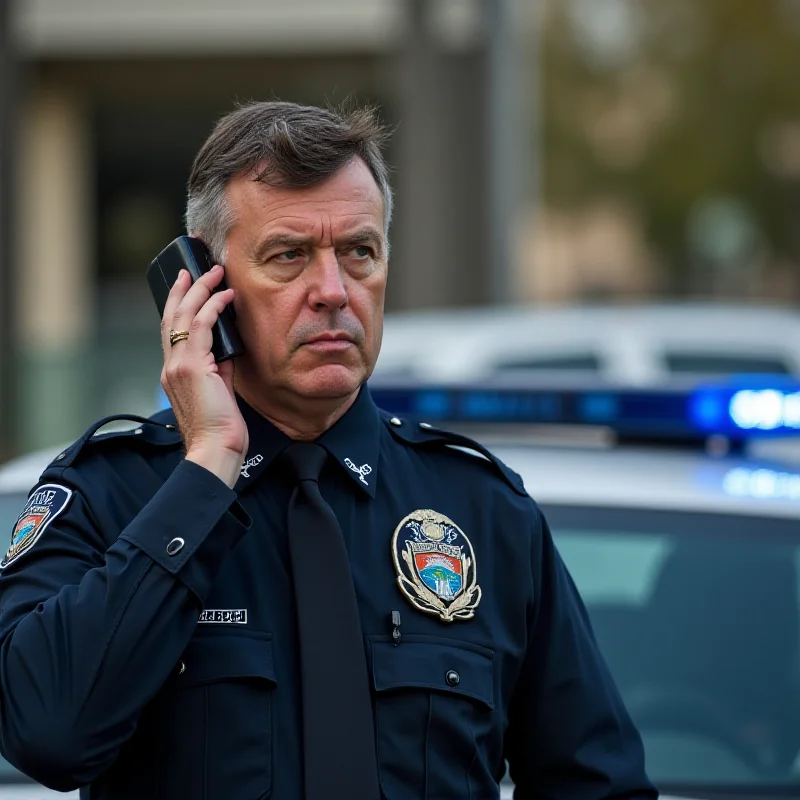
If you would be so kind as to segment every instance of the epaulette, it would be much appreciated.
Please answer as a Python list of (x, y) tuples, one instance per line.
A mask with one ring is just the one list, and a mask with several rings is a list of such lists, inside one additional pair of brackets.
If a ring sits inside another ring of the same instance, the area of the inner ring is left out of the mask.
[[(174, 415), (170, 408), (147, 418), (136, 415), (121, 414), (109, 416), (98, 421), (88, 428), (84, 434), (71, 445), (63, 451), (48, 465), (47, 469), (63, 469), (69, 467), (79, 456), (87, 446), (100, 441), (129, 438), (156, 446), (176, 446), (181, 443), (182, 437), (178, 429)], [(134, 427), (123, 429), (116, 429), (102, 433), (102, 428), (111, 423), (129, 421), (135, 423)]]
[(464, 435), (434, 426), (428, 423), (405, 420), (379, 409), (381, 417), (394, 437), (413, 446), (433, 446), (440, 445), (457, 447), (476, 452), (482, 456), (488, 461), (511, 488), (518, 494), (524, 496), (528, 495), (521, 477), (498, 458), (493, 453), (478, 442)]

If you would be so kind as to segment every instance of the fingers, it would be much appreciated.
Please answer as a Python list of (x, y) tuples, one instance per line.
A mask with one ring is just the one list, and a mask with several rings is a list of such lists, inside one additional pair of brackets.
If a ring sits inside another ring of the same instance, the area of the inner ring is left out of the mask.
[[(181, 340), (171, 347), (168, 342), (161, 377), (161, 383), (168, 396), (173, 402), (173, 408), (180, 404), (180, 398), (172, 399), (176, 391), (181, 394), (181, 387), (191, 386), (196, 379), (211, 372), (219, 374), (232, 394), (232, 378), (231, 365), (217, 365), (211, 353), (213, 342), (213, 327), (225, 306), (233, 300), (234, 292), (231, 288), (211, 295), (202, 306), (187, 327), (179, 330), (189, 330), (189, 338)], [(220, 370), (220, 366), (225, 367), (224, 375)], [(167, 343), (170, 336), (167, 332)]]
[(215, 293), (204, 303), (189, 325), (188, 329), (190, 333), (189, 339), (185, 341), (186, 346), (185, 353), (187, 357), (205, 356), (211, 350), (213, 342), (213, 334), (212, 329), (222, 311), (233, 299), (234, 293), (231, 288), (224, 291)]
[[(190, 331), (192, 322), (202, 307), (209, 299), (223, 277), (224, 271), (221, 266), (217, 265), (192, 284), (189, 272), (182, 269), (168, 296), (164, 312), (162, 326), (162, 344), (166, 356), (171, 351), (172, 347), (169, 340), (169, 330), (182, 331)], [(183, 342), (179, 342), (174, 346), (181, 348)]]
[(190, 286), (190, 277), (188, 271), (181, 270), (169, 293), (162, 317), (161, 328), (161, 332), (162, 348), (166, 357), (170, 349), (169, 333), (172, 326), (172, 322), (176, 308), (185, 295)]
[(221, 282), (224, 272), (222, 266), (216, 265), (207, 273), (203, 275), (189, 287), (177, 304), (172, 319), (171, 328), (175, 330), (188, 330), (191, 323), (204, 304), (208, 301), (217, 285)]

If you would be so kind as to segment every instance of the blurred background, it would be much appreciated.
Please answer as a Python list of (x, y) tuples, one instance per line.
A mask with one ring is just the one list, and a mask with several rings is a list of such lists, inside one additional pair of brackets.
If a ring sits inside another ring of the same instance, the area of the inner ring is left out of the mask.
[[(740, 343), (769, 336), (758, 363), (746, 352), (738, 366), (756, 371), (800, 372), (788, 355), (800, 346), (791, 326), (769, 331), (763, 320), (794, 320), (800, 296), (800, 0), (292, 0), (228, 0), (224, 4), (187, 0), (0, 0), (0, 457), (70, 441), (100, 416), (125, 411), (149, 415), (155, 408), (160, 362), (157, 314), (143, 276), (149, 261), (182, 230), (185, 184), (193, 156), (215, 121), (238, 100), (277, 98), (304, 103), (371, 102), (396, 129), (388, 152), (397, 199), (387, 311), (418, 330), (436, 321), (452, 332), (461, 323), (485, 341), (491, 319), (517, 320), (517, 329), (496, 335), (507, 344), (529, 319), (546, 320), (555, 308), (568, 313), (545, 328), (566, 335), (584, 324), (595, 341), (607, 338), (592, 316), (600, 307), (617, 319), (627, 310), (692, 309), (705, 327), (691, 328), (674, 314), (660, 324), (698, 340), (730, 332)], [(550, 369), (593, 367), (592, 354), (558, 354), (539, 357)], [(637, 333), (616, 333), (623, 359), (646, 326)], [(476, 317), (453, 316), (453, 309), (484, 309)], [(743, 307), (758, 309), (767, 316), (747, 317)]]

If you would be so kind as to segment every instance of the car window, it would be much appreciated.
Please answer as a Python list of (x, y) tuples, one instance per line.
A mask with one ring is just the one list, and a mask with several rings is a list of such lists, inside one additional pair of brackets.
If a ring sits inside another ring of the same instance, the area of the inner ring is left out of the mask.
[(596, 355), (589, 353), (576, 353), (563, 355), (543, 356), (524, 356), (517, 359), (498, 360), (494, 366), (498, 372), (517, 371), (580, 371), (598, 372), (600, 368), (600, 361)]
[(594, 607), (604, 603), (620, 603), (627, 607), (641, 607), (646, 604), (663, 563), (670, 551), (670, 543), (667, 537), (634, 534), (615, 536), (612, 532), (600, 538), (594, 531), (570, 530), (559, 535), (559, 549), (572, 574), (586, 603)]
[(599, 645), (645, 744), (649, 773), (662, 789), (728, 785), (792, 783), (800, 791), (800, 607), (800, 543), (796, 521), (712, 515), (594, 509), (545, 509), (559, 550), (585, 602)]
[(665, 354), (664, 358), (669, 372), (676, 374), (718, 375), (739, 374), (790, 374), (791, 370), (788, 364), (783, 359), (775, 357), (768, 357), (750, 356), (737, 354), (733, 355), (717, 353), (702, 353), (673, 351)]

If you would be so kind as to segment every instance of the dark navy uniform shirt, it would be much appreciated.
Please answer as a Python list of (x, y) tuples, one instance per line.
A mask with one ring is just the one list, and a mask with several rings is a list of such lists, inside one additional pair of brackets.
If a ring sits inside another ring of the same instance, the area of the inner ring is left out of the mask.
[[(134, 431), (92, 435), (96, 427), (49, 465), (22, 514), (0, 577), (0, 750), (15, 766), (56, 790), (83, 787), (81, 798), (124, 800), (301, 800), (303, 795), (298, 644), (285, 515), (292, 487), (278, 456), (291, 440), (240, 401), (250, 436), (250, 449), (234, 491), (202, 467), (185, 460), (172, 412), (163, 412)], [(546, 522), (517, 475), (495, 459), (460, 449), (477, 447), (456, 435), (393, 418), (378, 410), (365, 388), (351, 409), (317, 441), (331, 454), (319, 483), (344, 532), (359, 604), (373, 700), (381, 788), (387, 800), (487, 800), (498, 797), (506, 758), (520, 798), (655, 798), (644, 771), (642, 745), (602, 660), (578, 594), (553, 544)]]

